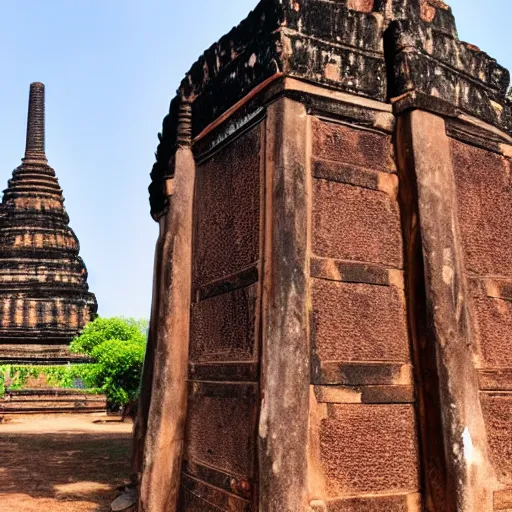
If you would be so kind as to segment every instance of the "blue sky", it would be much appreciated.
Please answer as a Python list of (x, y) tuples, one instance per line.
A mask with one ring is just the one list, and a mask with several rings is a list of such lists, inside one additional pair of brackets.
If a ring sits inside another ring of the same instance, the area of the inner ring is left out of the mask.
[[(256, 0), (96, 0), (35, 0), (3, 1), (0, 22), (0, 114), (0, 189), (4, 188), (13, 170), (20, 162), (24, 150), (26, 113), (29, 83), (40, 80), (46, 84), (47, 106), (47, 155), (63, 187), (71, 223), (81, 242), (81, 253), (88, 267), (90, 289), (97, 294), (101, 315), (149, 316), (151, 297), (154, 247), (158, 228), (149, 215), (147, 188), (162, 119), (182, 77), (200, 54), (248, 13), (257, 4)], [(509, 0), (451, 0), (461, 38), (478, 46), (512, 70)]]

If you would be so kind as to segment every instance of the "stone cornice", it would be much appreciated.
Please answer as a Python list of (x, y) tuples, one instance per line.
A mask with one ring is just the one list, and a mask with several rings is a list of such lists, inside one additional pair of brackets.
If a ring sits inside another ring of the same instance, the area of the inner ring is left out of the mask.
[(433, 108), (441, 101), (452, 107), (454, 112), (461, 112), (483, 120), (505, 132), (512, 133), (512, 102), (505, 97), (510, 77), (508, 71), (479, 49), (458, 39), (455, 22), (450, 8), (440, 0), (346, 0), (334, 2), (325, 0), (262, 0), (245, 20), (205, 51), (183, 79), (164, 122), (151, 179), (150, 193), (152, 214), (156, 219), (165, 210), (166, 200), (163, 183), (166, 176), (172, 175), (172, 156), (176, 146), (178, 114), (181, 98), (192, 103), (192, 137), (196, 136), (207, 126), (261, 84), (277, 75), (284, 75), (329, 88), (384, 102), (414, 91), (431, 98)]

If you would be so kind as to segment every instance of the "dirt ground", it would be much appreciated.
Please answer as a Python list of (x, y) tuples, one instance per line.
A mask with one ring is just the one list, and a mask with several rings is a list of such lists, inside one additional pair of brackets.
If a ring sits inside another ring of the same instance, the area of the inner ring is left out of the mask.
[(129, 463), (132, 426), (130, 422), (120, 423), (117, 419), (91, 415), (15, 416), (0, 424), (0, 511), (6, 512), (106, 512), (110, 510), (109, 505), (118, 494), (117, 487), (127, 482), (129, 475)]

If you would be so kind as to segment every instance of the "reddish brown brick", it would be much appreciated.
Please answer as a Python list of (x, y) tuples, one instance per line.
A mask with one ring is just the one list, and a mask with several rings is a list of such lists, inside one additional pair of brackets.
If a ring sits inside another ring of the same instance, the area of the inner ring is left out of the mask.
[(416, 432), (416, 425), (414, 409), (411, 405), (376, 405), (344, 404), (328, 406), (328, 418), (322, 421), (320, 429), (321, 463), (325, 476), (328, 480), (327, 486), (330, 497), (354, 494), (385, 492), (416, 491), (419, 487), (419, 465)]
[(189, 460), (202, 463), (230, 474), (235, 474), (250, 477), (253, 473), (254, 445), (255, 441), (254, 434), (256, 416), (254, 386), (242, 384), (207, 384), (191, 383), (186, 435), (187, 439), (186, 456)]
[(481, 401), (487, 428), (488, 438), (491, 456), (497, 476), (502, 484), (512, 486), (512, 394), (508, 393), (481, 393)]
[(393, 161), (392, 145), (390, 136), (333, 122), (327, 122), (313, 119), (313, 155), (320, 158), (356, 165), (364, 168), (391, 172), (395, 172), (395, 165)]
[(512, 352), (510, 349), (510, 340), (512, 336), (512, 303), (506, 300), (486, 298), (479, 298), (474, 300), (477, 325), (476, 331), (484, 366), (489, 368), (506, 367), (512, 367)]
[(257, 285), (216, 296), (192, 305), (191, 321), (190, 361), (195, 362), (222, 361), (242, 361), (253, 360), (255, 355), (255, 314), (257, 291)]
[(197, 177), (195, 204), (194, 285), (198, 286), (243, 270), (258, 260), (259, 252), (260, 206), (260, 128), (256, 127), (235, 143), (228, 145), (215, 155), (197, 168)]
[(454, 169), (457, 187), (458, 207), (467, 267), (467, 271), (481, 275), (495, 275), (512, 276), (512, 253), (510, 249), (512, 242), (512, 189), (510, 180), (511, 172), (510, 161), (500, 155), (452, 140), (452, 150)]
[(314, 333), (313, 341), (317, 356), (323, 361), (396, 361), (405, 362), (409, 360), (409, 350), (403, 293), (396, 288), (370, 285), (341, 283), (314, 279), (312, 283)]
[(398, 203), (385, 193), (315, 178), (313, 186), (313, 236), (312, 247), (315, 255), (324, 257), (380, 263), (392, 267), (401, 268), (403, 264), (401, 224)]

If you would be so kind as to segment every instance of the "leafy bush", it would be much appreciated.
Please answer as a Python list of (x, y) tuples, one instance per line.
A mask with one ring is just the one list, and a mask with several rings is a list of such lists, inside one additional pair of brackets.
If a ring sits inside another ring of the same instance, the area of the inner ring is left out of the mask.
[(94, 377), (97, 384), (105, 393), (109, 402), (118, 405), (125, 405), (133, 401), (138, 397), (141, 374), (144, 359), (145, 349), (145, 345), (139, 341), (108, 340), (100, 344), (93, 350), (92, 355), (96, 360)]
[(144, 329), (147, 325), (147, 321), (112, 317), (114, 318), (104, 318), (98, 317), (94, 321), (87, 324), (80, 335), (73, 340), (70, 346), (70, 351), (76, 353), (92, 356), (94, 351), (97, 346), (109, 340), (113, 340), (137, 342), (145, 345), (146, 339)]
[(80, 335), (74, 339), (70, 346), (72, 352), (88, 355), (96, 361), (89, 366), (87, 379), (90, 386), (98, 388), (105, 393), (110, 404), (116, 406), (124, 406), (135, 400), (138, 396), (146, 343), (147, 321), (119, 318), (97, 318), (86, 326)]

